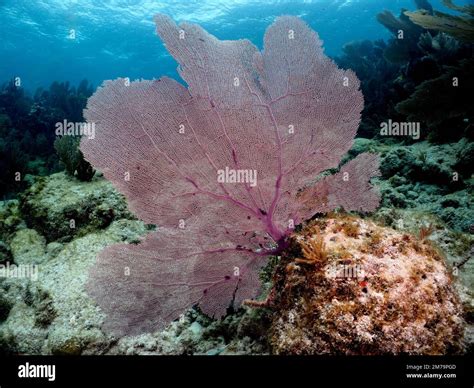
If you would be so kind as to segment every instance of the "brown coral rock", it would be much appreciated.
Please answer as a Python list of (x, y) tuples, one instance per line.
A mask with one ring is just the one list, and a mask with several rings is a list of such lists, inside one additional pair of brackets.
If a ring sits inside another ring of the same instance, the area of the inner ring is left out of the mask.
[[(275, 275), (275, 287), (277, 312), (274, 316), (271, 332), (271, 342), (274, 354), (418, 354), (433, 355), (457, 353), (462, 351), (463, 332), (464, 324), (460, 302), (454, 290), (450, 273), (441, 254), (430, 243), (391, 229), (379, 227), (369, 220), (356, 220), (359, 230), (357, 236), (346, 236), (341, 225), (348, 220), (338, 217), (309, 226), (293, 238), (300, 247), (301, 257), (283, 257)], [(312, 240), (324, 238), (325, 260), (310, 257), (315, 251), (307, 248), (314, 245)]]

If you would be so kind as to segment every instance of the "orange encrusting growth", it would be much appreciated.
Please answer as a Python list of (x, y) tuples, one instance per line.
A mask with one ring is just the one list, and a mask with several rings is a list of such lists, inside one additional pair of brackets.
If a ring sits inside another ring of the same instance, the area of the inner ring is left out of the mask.
[[(462, 352), (464, 324), (461, 305), (452, 285), (452, 280), (442, 255), (427, 238), (422, 240), (389, 228), (381, 227), (369, 220), (339, 217), (315, 221), (293, 237), (300, 250), (296, 259), (290, 255), (284, 256), (275, 273), (275, 312), (271, 332), (271, 344), (276, 354), (421, 354), (434, 355)], [(343, 227), (349, 223), (355, 224), (358, 231), (357, 235), (348, 236)]]

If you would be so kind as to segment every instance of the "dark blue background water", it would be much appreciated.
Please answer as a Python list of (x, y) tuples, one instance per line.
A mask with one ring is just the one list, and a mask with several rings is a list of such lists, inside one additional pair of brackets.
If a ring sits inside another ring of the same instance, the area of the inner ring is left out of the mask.
[[(17, 76), (21, 78), (22, 86), (30, 90), (40, 86), (47, 86), (54, 80), (77, 82), (85, 78), (98, 85), (105, 79), (122, 77), (151, 79), (165, 74), (176, 77), (176, 65), (157, 38), (152, 20), (154, 14), (160, 12), (168, 14), (176, 20), (197, 22), (220, 39), (248, 38), (260, 47), (265, 29), (279, 15), (288, 14), (300, 16), (317, 31), (325, 42), (326, 52), (333, 57), (339, 53), (343, 44), (351, 40), (387, 38), (389, 33), (375, 20), (376, 13), (388, 8), (397, 15), (402, 7), (415, 9), (413, 0), (307, 0), (303, 1), (193, 0), (108, 0), (0, 0), (0, 83)], [(439, 0), (432, 0), (432, 6), (446, 11)], [(76, 30), (76, 39), (69, 39), (70, 29)], [(467, 4), (470, 0), (461, 0), (458, 4)]]

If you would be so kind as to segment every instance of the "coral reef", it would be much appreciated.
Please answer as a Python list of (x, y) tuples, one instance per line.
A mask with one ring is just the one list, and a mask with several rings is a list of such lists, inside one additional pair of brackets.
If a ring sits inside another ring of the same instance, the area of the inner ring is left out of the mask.
[[(96, 260), (96, 254), (107, 245), (119, 242), (137, 243), (150, 229), (141, 222), (127, 218), (131, 214), (125, 211), (116, 211), (115, 218), (106, 225), (103, 213), (98, 213), (93, 217), (85, 217), (78, 233), (74, 233), (65, 238), (55, 231), (64, 224), (69, 224), (63, 208), (83, 209), (85, 201), (100, 202), (102, 207), (117, 210), (125, 206), (125, 200), (103, 179), (96, 177), (89, 183), (80, 182), (61, 173), (44, 178), (39, 178), (28, 196), (29, 206), (19, 206), (17, 199), (6, 202), (0, 208), (0, 217), (11, 221), (0, 232), (0, 238), (11, 251), (6, 261), (16, 265), (38, 265), (38, 276), (36, 280), (25, 278), (0, 278), (0, 352), (12, 354), (56, 354), (60, 355), (91, 354), (247, 354), (269, 353), (265, 335), (270, 321), (265, 312), (243, 309), (228, 316), (221, 321), (215, 321), (196, 310), (191, 310), (170, 325), (163, 331), (135, 337), (130, 336), (119, 339), (106, 334), (101, 329), (105, 317), (85, 292), (85, 284), (88, 270)], [(35, 222), (30, 225), (39, 229), (27, 229), (25, 219), (34, 219), (28, 212), (41, 209), (51, 209), (45, 225)], [(61, 204), (60, 198), (67, 199), (67, 204)], [(68, 197), (66, 193), (77, 193)]]
[(414, 23), (426, 29), (444, 32), (449, 34), (460, 40), (472, 43), (474, 42), (474, 5), (457, 6), (450, 0), (443, 0), (443, 4), (449, 8), (464, 14), (465, 15), (452, 15), (437, 11), (422, 9), (414, 12), (405, 11), (404, 14)]
[(47, 260), (46, 249), (46, 243), (45, 238), (34, 229), (29, 229), (25, 228), (18, 231), (13, 235), (10, 241), (10, 245), (13, 261), (17, 264), (40, 264)]
[(361, 81), (361, 89), (363, 93), (365, 101), (361, 124), (358, 131), (358, 136), (365, 137), (374, 137), (374, 128), (378, 128), (381, 122), (385, 121), (388, 117), (395, 117), (399, 114), (394, 109), (392, 104), (388, 104), (387, 101), (396, 101), (400, 98), (399, 93), (396, 88), (391, 86), (394, 80), (398, 75), (398, 67), (385, 59), (383, 53), (387, 46), (383, 40), (373, 42), (366, 40), (350, 42), (343, 46), (343, 54), (336, 59), (339, 66), (352, 69)]
[(39, 177), (33, 185), (20, 195), (20, 205), (22, 213), (27, 215), (26, 222), (29, 227), (35, 228), (43, 234), (47, 235), (49, 240), (69, 241), (73, 236), (81, 236), (92, 230), (105, 228), (115, 220), (123, 218), (133, 219), (134, 218), (128, 210), (124, 198), (113, 189), (112, 185), (103, 179), (96, 177), (90, 182), (82, 182), (62, 173), (51, 174), (48, 178)]
[(461, 44), (454, 38), (444, 33), (433, 34), (428, 31), (419, 36), (418, 45), (423, 54), (436, 62), (443, 63), (453, 63), (457, 58), (458, 52), (461, 52)]
[[(402, 11), (399, 19), (387, 10), (377, 15), (377, 20), (394, 35), (388, 42), (378, 41), (373, 42), (367, 41), (347, 43), (337, 61), (343, 68), (353, 68), (360, 80), (365, 99), (365, 106), (358, 135), (363, 137), (384, 139), (380, 134), (380, 124), (390, 119), (399, 122), (419, 122), (421, 127), (421, 138), (439, 143), (455, 141), (464, 136), (470, 136), (472, 121), (472, 109), (469, 96), (472, 88), (472, 78), (467, 68), (472, 67), (473, 45), (445, 33), (431, 29), (427, 30), (413, 23)], [(435, 12), (427, 1), (421, 1), (416, 4), (426, 13)], [(394, 140), (407, 143), (410, 139), (402, 138)], [(433, 94), (439, 98), (433, 99)]]
[(77, 176), (78, 179), (82, 181), (90, 181), (94, 175), (95, 171), (90, 164), (85, 160), (83, 155), (79, 148), (81, 138), (72, 136), (63, 136), (57, 138), (54, 143), (55, 148), (61, 161), (64, 165), (67, 173), (72, 176)]
[[(427, 238), (421, 240), (411, 235), (380, 227), (369, 220), (354, 220), (343, 216), (314, 222), (295, 237), (295, 244), (299, 245), (304, 262), (299, 262), (290, 254), (282, 259), (275, 276), (275, 303), (278, 307), (273, 316), (271, 331), (272, 351), (277, 354), (443, 354), (463, 352), (464, 321), (461, 304), (454, 289), (452, 277), (441, 254)], [(324, 238), (326, 254), (314, 256), (311, 247), (315, 238)], [(344, 232), (345, 222), (358, 223), (358, 233), (349, 235)]]
[(426, 141), (418, 142), (408, 146), (390, 144), (386, 145), (373, 140), (358, 138), (349, 154), (353, 156), (361, 152), (378, 152), (381, 156), (381, 176), (378, 182), (382, 195), (382, 208), (400, 208), (417, 209), (422, 212), (436, 214), (454, 230), (467, 232), (471, 232), (474, 216), (474, 201), (472, 196), (473, 182), (472, 177), (474, 164), (469, 163), (474, 156), (472, 142), (465, 138), (453, 143), (434, 145)]
[[(90, 183), (80, 182), (60, 172), (49, 177), (37, 179), (28, 195), (29, 206), (20, 206), (18, 199), (5, 202), (0, 206), (0, 217), (8, 222), (0, 223), (0, 238), (8, 249), (8, 261), (12, 263), (37, 263), (39, 276), (35, 282), (29, 279), (0, 279), (0, 348), (2, 353), (31, 354), (206, 354), (210, 355), (241, 354), (266, 354), (270, 352), (268, 333), (275, 311), (264, 309), (252, 309), (245, 307), (237, 311), (231, 311), (221, 320), (212, 320), (197, 310), (191, 309), (163, 330), (137, 336), (126, 336), (119, 339), (103, 332), (101, 328), (105, 317), (85, 292), (87, 273), (95, 261), (95, 256), (104, 246), (117, 242), (135, 243), (149, 231), (142, 222), (128, 218), (130, 213), (119, 211), (113, 221), (106, 227), (94, 217), (84, 217), (80, 233), (73, 233), (65, 239), (55, 231), (57, 227), (68, 223), (60, 199), (67, 199), (69, 208), (83, 209), (84, 199), (97, 200), (106, 208), (120, 209), (126, 203), (99, 174)], [(447, 229), (444, 223), (433, 215), (422, 216), (419, 210), (383, 208), (375, 214), (379, 223), (398, 229), (401, 234), (418, 235), (422, 226), (432, 225), (435, 231), (427, 238), (436, 242), (447, 255), (447, 260), (452, 267), (464, 259), (473, 243), (474, 236)], [(473, 333), (474, 289), (473, 268), (474, 262), (469, 261), (459, 268), (456, 287), (462, 299), (470, 330), (465, 335), (469, 345), (474, 343)], [(364, 229), (357, 225), (363, 221), (355, 217), (339, 218), (338, 235), (350, 241), (364, 240), (376, 247), (388, 229), (377, 227), (380, 233), (373, 233), (368, 240), (363, 234)], [(270, 264), (261, 274), (266, 296), (272, 287), (272, 273), (280, 261), (273, 257)], [(57, 210), (50, 213), (46, 226), (38, 222), (24, 222), (40, 216), (41, 211), (34, 216), (28, 211), (51, 208)], [(322, 252), (330, 259), (331, 242), (325, 242)], [(374, 141), (366, 142), (362, 149), (375, 148)], [(307, 247), (313, 259), (317, 245)], [(94, 187), (84, 196), (78, 195), (87, 187)], [(302, 269), (310, 269), (309, 264), (299, 264)], [(358, 138), (355, 148), (365, 142)], [(296, 258), (305, 259), (300, 253)], [(347, 254), (341, 249), (341, 256)]]
[(14, 352), (33, 354), (77, 354), (85, 351), (92, 345), (98, 353), (106, 338), (99, 328), (101, 323), (101, 314), (83, 291), (83, 285), (86, 278), (87, 270), (94, 260), (94, 254), (108, 243), (123, 241), (136, 241), (146, 230), (139, 221), (121, 220), (113, 223), (107, 229), (79, 238), (68, 244), (54, 241), (47, 244), (44, 237), (38, 238), (38, 234), (28, 229), (19, 232), (14, 236), (13, 246), (19, 246), (14, 250), (13, 259), (14, 263), (38, 262), (31, 247), (29, 248), (32, 233), (36, 236), (35, 251), (42, 255), (38, 270), (38, 277), (36, 281), (28, 279), (1, 279), (1, 288), (8, 301), (15, 301), (6, 319), (0, 326), (0, 336), (15, 338)]
[[(365, 152), (380, 154), (380, 175), (372, 180), (381, 191), (381, 206), (370, 219), (339, 213), (320, 214), (301, 231), (299, 225), (285, 256), (269, 256), (268, 265), (253, 272), (263, 285), (259, 298), (237, 309), (229, 307), (220, 321), (211, 318), (193, 306), (161, 330), (118, 338), (103, 330), (106, 317), (86, 292), (88, 275), (103, 247), (119, 243), (133, 247), (155, 228), (135, 219), (121, 194), (86, 162), (78, 148), (79, 136), (54, 137), (54, 124), (65, 120), (83, 122), (82, 110), (94, 89), (84, 80), (77, 88), (59, 81), (30, 95), (12, 81), (0, 86), (0, 197), (8, 199), (0, 202), (0, 265), (36, 265), (39, 271), (38, 280), (0, 278), (0, 354), (198, 354), (215, 355), (238, 354), (310, 354), (319, 353), (356, 354), (442, 354), (474, 351), (474, 207), (473, 188), (474, 160), (472, 90), (472, 6), (458, 7), (446, 0), (445, 5), (465, 15), (445, 15), (433, 9), (427, 0), (416, 0), (417, 12), (402, 11), (399, 18), (386, 11), (377, 18), (394, 36), (390, 40), (347, 42), (336, 64), (357, 74), (365, 102), (355, 143), (339, 164), (339, 168)], [(380, 124), (390, 119), (399, 122), (416, 121), (421, 123), (421, 139), (381, 137)], [(219, 102), (213, 98), (203, 109), (220, 108)], [(308, 219), (315, 208), (314, 196), (306, 208)], [(360, 268), (370, 270), (367, 279), (356, 277)], [(302, 196), (322, 193), (310, 185)], [(319, 210), (330, 197), (323, 192), (323, 202), (315, 204)], [(67, 172), (58, 173), (61, 161)], [(21, 181), (14, 181), (14, 174), (20, 173)], [(403, 30), (403, 39), (398, 39), (399, 29)], [(453, 87), (455, 77), (459, 86)]]
[[(43, 176), (59, 170), (58, 157), (54, 151), (55, 133), (55, 124), (64, 120), (75, 122), (83, 122), (82, 112), (86, 104), (87, 98), (94, 92), (92, 87), (85, 79), (77, 87), (71, 87), (68, 82), (63, 83), (55, 82), (50, 86), (48, 90), (38, 89), (32, 97), (27, 94), (17, 81), (13, 80), (0, 86), (0, 156), (0, 197), (10, 198), (16, 193), (25, 189), (28, 185), (25, 178), (27, 174), (39, 175)], [(82, 161), (77, 169), (79, 176), (87, 179), (91, 174), (90, 166)], [(78, 153), (77, 142), (69, 154)], [(63, 158), (67, 164), (67, 159)]]
[(389, 42), (383, 53), (385, 58), (390, 62), (401, 63), (409, 61), (411, 58), (416, 56), (419, 50), (417, 43), (419, 37), (423, 31), (423, 29), (412, 22), (405, 14), (405, 10), (403, 8), (400, 15), (397, 19), (390, 11), (381, 12), (377, 16), (377, 20), (391, 32), (394, 37)]
[[(472, 123), (474, 119), (474, 109), (471, 100), (472, 93), (474, 89), (474, 79), (472, 76), (472, 69), (474, 65), (474, 58), (461, 60), (458, 65), (446, 67), (445, 72), (440, 76), (431, 80), (427, 80), (418, 85), (412, 95), (406, 100), (397, 104), (395, 108), (400, 113), (406, 116), (409, 121), (422, 121), (430, 130), (431, 138), (437, 140), (445, 138), (449, 138), (453, 136), (452, 130), (449, 134), (442, 130), (449, 127), (455, 130), (459, 131), (460, 136), (467, 135), (468, 131), (472, 131)], [(438, 97), (435, 99), (428, 97), (435, 95)]]

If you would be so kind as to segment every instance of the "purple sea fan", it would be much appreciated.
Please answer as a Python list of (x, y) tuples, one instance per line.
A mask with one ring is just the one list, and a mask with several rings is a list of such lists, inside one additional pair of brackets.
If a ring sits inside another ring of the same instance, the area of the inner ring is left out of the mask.
[(155, 19), (158, 34), (179, 64), (179, 73), (188, 87), (164, 76), (160, 80), (128, 82), (124, 79), (106, 81), (88, 101), (85, 118), (96, 125), (96, 138), (82, 140), (81, 149), (88, 161), (103, 173), (127, 199), (131, 209), (143, 222), (156, 224), (158, 228), (137, 245), (113, 245), (102, 251), (91, 271), (87, 287), (89, 293), (107, 315), (105, 329), (119, 335), (140, 333), (161, 328), (196, 303), (209, 316), (222, 317), (231, 303), (237, 306), (259, 293), (258, 273), (269, 254), (279, 254), (286, 246), (286, 238), (297, 225), (317, 213), (342, 207), (346, 210), (373, 211), (379, 203), (379, 196), (370, 183), (370, 178), (378, 174), (378, 160), (375, 154), (362, 154), (340, 168), (338, 174), (322, 176), (321, 172), (338, 167), (342, 157), (351, 147), (359, 124), (363, 101), (358, 79), (352, 71), (341, 70), (323, 53), (322, 44), (316, 33), (297, 17), (282, 17), (266, 30), (262, 53), (248, 40), (220, 41), (196, 25), (185, 23), (178, 26), (168, 17), (159, 14)]

